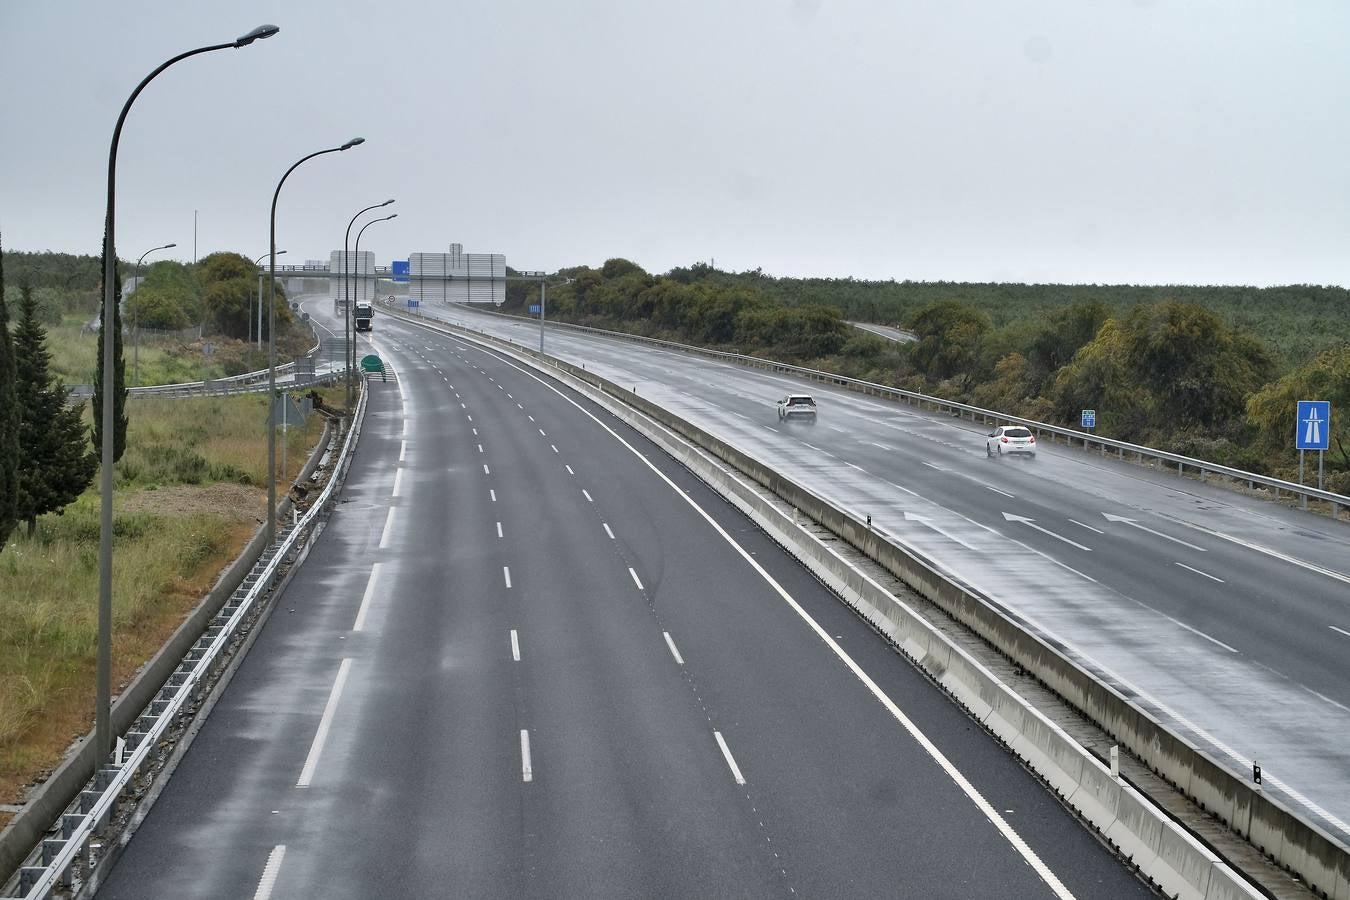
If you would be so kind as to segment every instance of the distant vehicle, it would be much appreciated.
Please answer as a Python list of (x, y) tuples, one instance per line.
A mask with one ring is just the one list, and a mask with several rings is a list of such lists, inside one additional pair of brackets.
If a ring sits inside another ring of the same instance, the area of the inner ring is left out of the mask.
[(1034, 457), (1036, 453), (1036, 438), (1029, 429), (1023, 426), (1009, 425), (1011, 426), (1000, 426), (988, 435), (986, 445), (987, 456), (991, 456), (1019, 453), (1026, 454)]
[(355, 304), (354, 312), (355, 328), (356, 331), (372, 331), (373, 303), (363, 301)]
[(788, 395), (777, 402), (778, 417), (781, 421), (791, 418), (806, 418), (814, 423), (816, 415), (816, 403), (810, 395)]

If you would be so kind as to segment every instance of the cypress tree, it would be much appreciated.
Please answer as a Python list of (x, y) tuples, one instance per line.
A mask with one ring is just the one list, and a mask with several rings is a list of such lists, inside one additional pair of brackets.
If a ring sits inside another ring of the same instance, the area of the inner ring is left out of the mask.
[[(114, 369), (113, 401), (114, 421), (114, 438), (113, 461), (119, 461), (125, 449), (127, 424), (126, 405), (127, 395), (120, 309), (121, 301), (120, 270), (119, 261), (113, 256), (113, 320), (111, 324), (113, 337)], [(92, 440), (95, 456), (101, 460), (102, 444), (104, 330), (108, 327), (108, 322), (101, 322), (97, 356), (97, 367), (94, 375), (93, 412), (94, 426)], [(103, 249), (104, 255), (115, 253), (114, 248), (109, 247), (105, 231)]]
[(20, 423), (20, 444), (17, 519), (26, 523), (29, 536), (33, 533), (38, 516), (48, 512), (60, 512), (90, 485), (98, 462), (89, 450), (79, 408), (68, 403), (69, 391), (50, 374), (50, 353), (45, 346), (46, 332), (39, 320), (38, 307), (29, 283), (25, 278), (21, 285), (20, 317), (14, 335), (14, 348), (18, 371), (16, 383)]
[(16, 396), (16, 367), (8, 322), (8, 317), (4, 296), (3, 252), (0, 248), (0, 550), (1, 552), (17, 520), (20, 416)]

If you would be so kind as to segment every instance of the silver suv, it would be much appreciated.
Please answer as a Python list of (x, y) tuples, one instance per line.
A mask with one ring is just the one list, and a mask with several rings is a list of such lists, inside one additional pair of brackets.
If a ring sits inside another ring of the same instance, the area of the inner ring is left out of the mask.
[(791, 418), (806, 418), (814, 422), (816, 415), (816, 403), (810, 395), (788, 395), (777, 402), (778, 417), (781, 421)]

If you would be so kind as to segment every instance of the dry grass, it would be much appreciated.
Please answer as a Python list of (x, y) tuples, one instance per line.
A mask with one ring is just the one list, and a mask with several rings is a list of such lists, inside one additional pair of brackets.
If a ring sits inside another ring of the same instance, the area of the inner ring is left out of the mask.
[[(131, 403), (127, 453), (118, 465), (114, 514), (114, 683), (123, 684), (161, 645), (200, 599), (225, 564), (236, 556), (262, 517), (266, 468), (264, 399), (248, 396), (183, 400), (142, 398)], [(60, 515), (43, 516), (31, 538), (21, 527), (0, 554), (0, 803), (18, 801), (21, 788), (53, 768), (73, 739), (87, 731), (92, 720), (97, 629), (99, 498), (95, 485)], [(294, 475), (323, 429), (317, 414), (303, 428), (291, 429), (288, 467)]]

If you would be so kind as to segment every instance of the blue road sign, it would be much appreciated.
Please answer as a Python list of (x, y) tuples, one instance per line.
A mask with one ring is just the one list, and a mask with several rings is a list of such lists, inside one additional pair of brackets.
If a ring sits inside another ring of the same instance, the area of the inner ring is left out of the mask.
[(530, 314), (540, 314), (540, 304), (531, 304), (529, 307)]
[(1295, 449), (1302, 450), (1329, 450), (1330, 401), (1311, 401), (1303, 400), (1297, 402)]
[(420, 307), (420, 301), (416, 299), (411, 299), (411, 297), (408, 301), (408, 308), (412, 309)]
[(1085, 429), (1090, 429), (1095, 428), (1096, 411), (1091, 409), (1085, 409), (1081, 411), (1081, 427)]
[(396, 283), (408, 283), (410, 274), (410, 261), (406, 260), (393, 260), (391, 264), (391, 269), (392, 281)]

